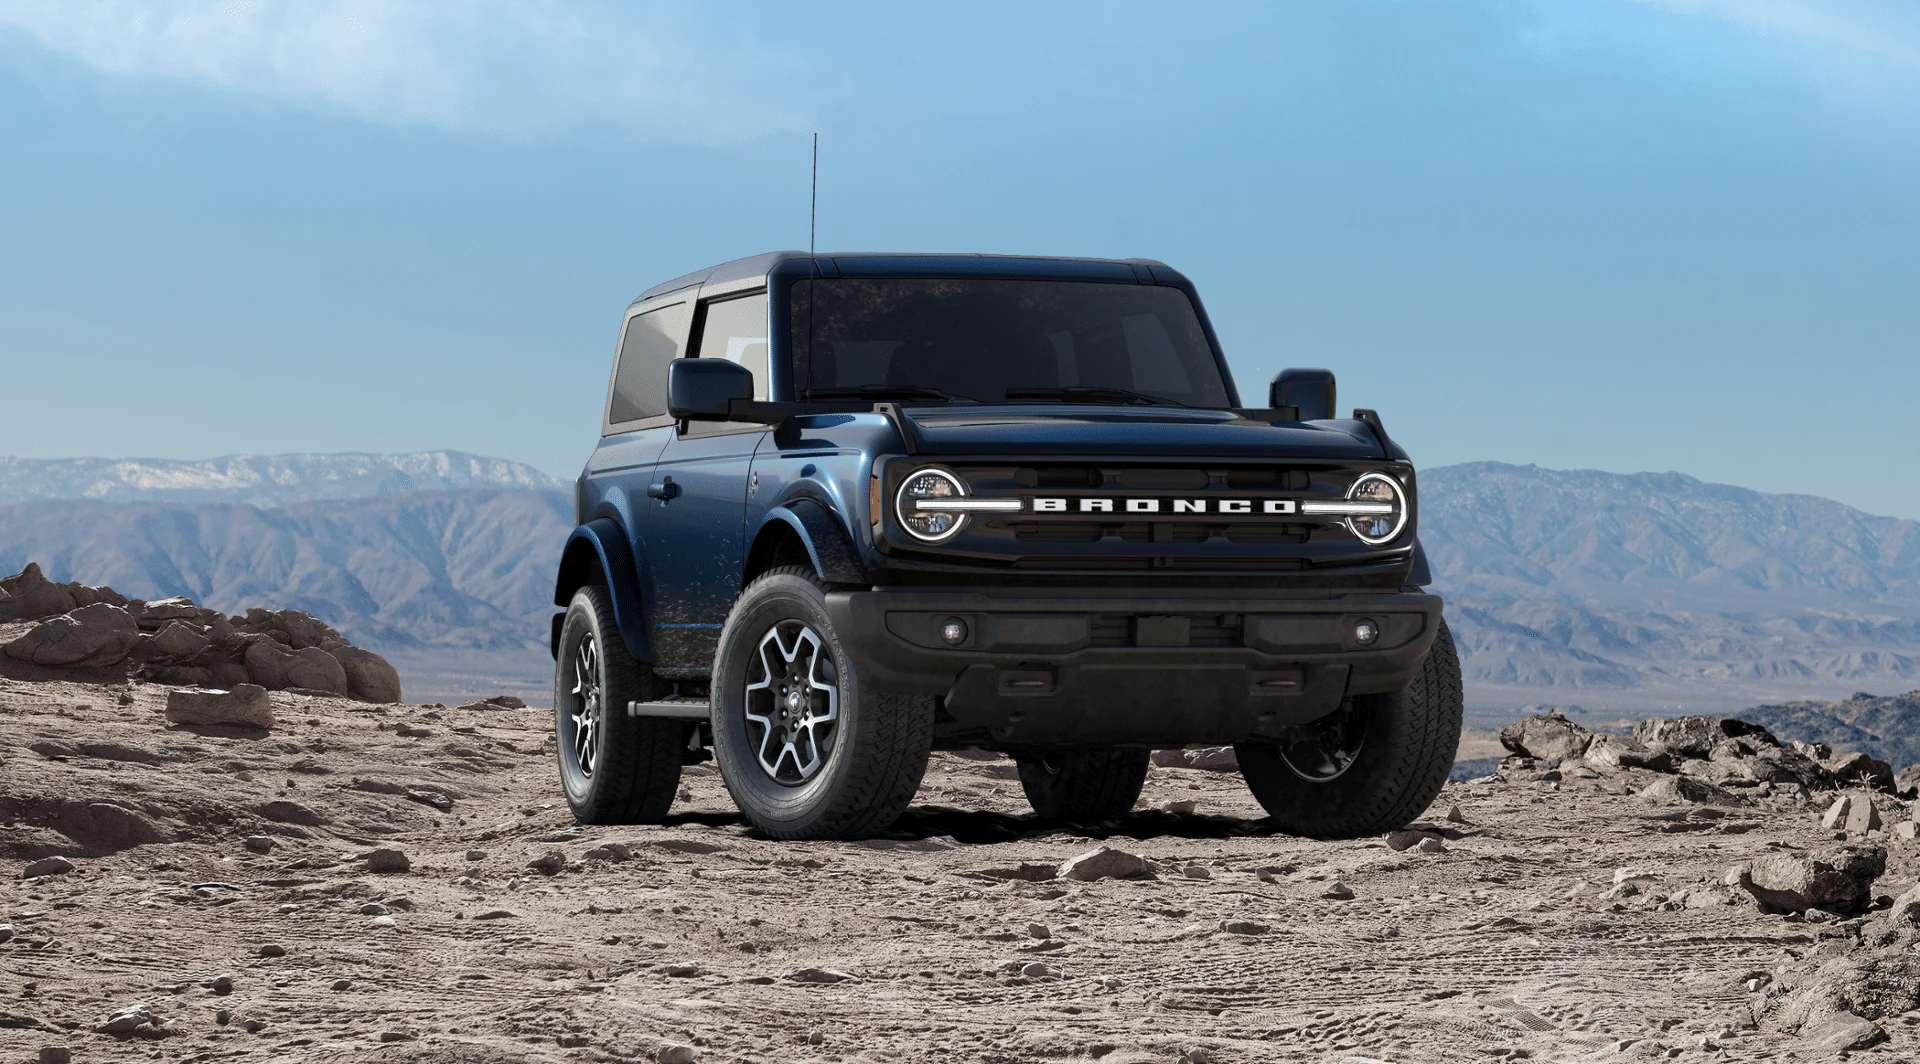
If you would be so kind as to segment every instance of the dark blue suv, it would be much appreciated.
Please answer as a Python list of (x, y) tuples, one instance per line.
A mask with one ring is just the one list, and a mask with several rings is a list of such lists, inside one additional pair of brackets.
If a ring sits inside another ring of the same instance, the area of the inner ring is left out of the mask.
[(655, 822), (668, 812), (684, 765), (713, 754), (735, 801), (758, 828), (779, 839), (849, 837), (884, 829), (909, 805), (934, 748), (986, 748), (1011, 755), (1034, 809), (1046, 818), (1093, 823), (1125, 815), (1137, 799), (1154, 748), (1233, 743), (1251, 791), (1286, 831), (1342, 837), (1394, 828), (1423, 812), (1448, 776), (1462, 720), (1459, 664), (1418, 544), (1415, 469), (1370, 410), (1339, 418), (1327, 370), (1287, 370), (1274, 379), (1266, 407), (1244, 407), (1197, 294), (1185, 277), (1156, 261), (781, 252), (730, 262), (653, 287), (626, 310), (598, 447), (576, 483), (577, 528), (565, 548), (555, 592), (556, 722), (563, 789), (579, 821)]

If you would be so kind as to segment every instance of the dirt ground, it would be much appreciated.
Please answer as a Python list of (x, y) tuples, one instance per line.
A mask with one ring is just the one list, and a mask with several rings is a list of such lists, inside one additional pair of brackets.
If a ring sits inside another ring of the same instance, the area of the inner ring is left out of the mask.
[[(1837, 948), (1845, 928), (1762, 914), (1720, 885), (1728, 866), (1777, 846), (1819, 843), (1817, 811), (1761, 805), (1721, 815), (1647, 804), (1610, 779), (1449, 785), (1428, 818), (1448, 839), (1440, 852), (1392, 851), (1381, 838), (1326, 843), (1271, 834), (1237, 774), (1155, 768), (1136, 815), (1098, 837), (1033, 822), (1009, 761), (937, 754), (916, 806), (888, 837), (861, 843), (776, 843), (756, 836), (736, 814), (711, 766), (693, 767), (667, 826), (576, 829), (557, 794), (547, 713), (460, 711), (275, 694), (280, 726), (266, 738), (164, 727), (165, 688), (0, 681), (0, 924), (0, 1064), (36, 1060), (42, 1047), (68, 1047), (74, 1061), (1068, 1061), (1141, 1062), (1824, 1059), (1798, 1040), (1751, 1025), (1748, 979), (1810, 953)], [(1157, 878), (1084, 882), (1051, 878), (1056, 865), (1105, 843), (1155, 862)], [(1896, 1062), (1920, 1057), (1920, 1013), (1882, 1021), (1892, 1040), (1853, 1059)], [(1916, 879), (1914, 843), (1887, 838), (1892, 860), (1875, 893), (1896, 894)], [(379, 846), (405, 852), (408, 871), (374, 873), (360, 857)], [(77, 866), (65, 874), (19, 879), (28, 860), (59, 853)], [(142, 1005), (152, 1018), (127, 1035), (99, 1032), (112, 1015)], [(1624, 897), (1612, 889), (1622, 868), (1659, 888)]]

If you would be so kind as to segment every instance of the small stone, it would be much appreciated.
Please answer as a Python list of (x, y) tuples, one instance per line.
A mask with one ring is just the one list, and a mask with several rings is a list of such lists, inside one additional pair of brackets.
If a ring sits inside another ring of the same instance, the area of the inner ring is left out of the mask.
[(656, 1052), (655, 1058), (658, 1064), (695, 1064), (699, 1058), (698, 1050), (694, 1046), (680, 1043), (665, 1043)]
[(76, 866), (71, 860), (60, 856), (50, 856), (27, 864), (22, 870), (20, 878), (27, 879), (46, 876), (67, 874), (75, 870)]
[(606, 861), (618, 863), (631, 859), (631, 851), (629, 847), (621, 843), (615, 842), (608, 842), (585, 850), (581, 855), (584, 860)]
[(1030, 979), (1057, 979), (1061, 974), (1059, 970), (1042, 962), (1030, 962), (1020, 968), (1020, 975)]
[(1047, 925), (1035, 922), (1028, 925), (1027, 929), (1027, 933), (1030, 937), (1043, 940), (1051, 938), (1050, 930)]
[[(215, 995), (224, 995), (231, 993), (234, 987), (234, 981), (232, 976), (223, 974), (212, 980), (210, 988)], [(261, 955), (268, 955), (263, 950)]]
[(848, 973), (830, 969), (811, 967), (794, 971), (782, 977), (788, 981), (815, 984), (830, 984), (853, 980), (855, 977)]
[(1421, 840), (1417, 848), (1422, 853), (1437, 853), (1444, 852), (1447, 848), (1443, 840), (1436, 836), (1430, 836)]
[(1808, 908), (1803, 915), (1805, 920), (1810, 923), (1826, 923), (1841, 919), (1840, 915), (1817, 908)]
[(1904, 839), (1913, 840), (1920, 836), (1920, 825), (1910, 820), (1898, 822), (1893, 828), (1894, 834)]
[(1467, 819), (1458, 805), (1452, 805), (1448, 809), (1445, 815), (1444, 819), (1451, 823), (1468, 823)]
[(672, 964), (664, 966), (662, 970), (669, 977), (681, 978), (696, 977), (704, 974), (703, 969), (696, 964)]
[(223, 1026), (227, 1025), (231, 1022), (232, 1014), (230, 1009), (224, 1008), (216, 1009), (215, 1016), (215, 1020), (216, 1024)]
[(265, 1021), (257, 1019), (248, 1019), (241, 1024), (245, 1030), (250, 1033), (258, 1033), (264, 1030), (268, 1026)]
[(527, 867), (548, 876), (556, 875), (566, 867), (566, 858), (563, 852), (556, 849), (550, 849), (528, 863)]
[(65, 1046), (42, 1046), (38, 1052), (38, 1064), (71, 1064), (72, 1058), (71, 1048)]
[(383, 915), (373, 918), (370, 922), (371, 926), (382, 928), (392, 928), (397, 927), (397, 922), (394, 917), (387, 915)]
[(1266, 934), (1270, 929), (1269, 925), (1255, 921), (1242, 919), (1222, 921), (1219, 928), (1227, 933), (1252, 936)]
[(816, 1046), (823, 1044), (825, 1040), (824, 1032), (817, 1028), (812, 1028), (807, 1031), (804, 1038), (805, 1044)]
[(245, 838), (242, 843), (244, 848), (251, 852), (259, 854), (266, 854), (275, 848), (276, 842), (272, 837), (264, 835), (253, 835)]
[(15, 937), (16, 933), (14, 926), (9, 923), (0, 923), (0, 945), (10, 941)]
[(487, 854), (484, 850), (473, 849), (466, 852), (465, 859), (470, 862), (478, 862), (486, 859)]
[(1203, 865), (1196, 863), (1190, 863), (1182, 868), (1182, 875), (1187, 879), (1205, 880), (1210, 879), (1211, 875), (1210, 869)]
[(379, 1033), (379, 1041), (383, 1043), (390, 1043), (407, 1042), (416, 1040), (416, 1036), (410, 1033), (396, 1030), (389, 1030)]
[(277, 944), (266, 944), (258, 947), (257, 952), (260, 957), (275, 958), (285, 956), (287, 951), (284, 946)]
[(367, 916), (375, 916), (386, 915), (389, 911), (387, 907), (377, 902), (370, 902), (362, 905), (357, 910), (360, 915)]
[(353, 984), (351, 980), (347, 979), (338, 979), (331, 984), (330, 989), (335, 992), (341, 992), (350, 990)]
[(493, 909), (478, 914), (472, 919), (485, 921), (504, 919), (516, 919), (521, 915), (513, 910), (503, 909)]
[(1198, 804), (1192, 800), (1175, 800), (1164, 803), (1161, 807), (1164, 812), (1174, 815), (1190, 815), (1194, 813)]
[(1828, 831), (1842, 830), (1850, 814), (1854, 801), (1852, 795), (1841, 795), (1832, 802), (1823, 816), (1821, 823), (1822, 829)]
[(130, 1034), (138, 1027), (153, 1022), (154, 1017), (150, 1006), (144, 1004), (126, 1007), (114, 1013), (105, 1021), (94, 1029), (99, 1033), (118, 1036)]
[(1856, 797), (1841, 828), (1851, 834), (1863, 834), (1869, 831), (1881, 828), (1883, 824), (1878, 808), (1870, 795), (1862, 794)]
[(1322, 895), (1326, 898), (1338, 900), (1351, 900), (1357, 896), (1353, 888), (1341, 881), (1334, 881)]
[(363, 858), (367, 872), (379, 874), (392, 874), (409, 872), (411, 865), (410, 859), (403, 851), (393, 848), (383, 847), (367, 852)]
[(1104, 845), (1073, 858), (1059, 867), (1059, 874), (1065, 878), (1082, 881), (1093, 881), (1105, 878), (1154, 878), (1154, 870), (1149, 862), (1134, 854)]
[(1416, 830), (1398, 830), (1387, 833), (1386, 842), (1389, 848), (1396, 852), (1402, 852), (1418, 845), (1421, 841), (1429, 836), (1428, 832)]

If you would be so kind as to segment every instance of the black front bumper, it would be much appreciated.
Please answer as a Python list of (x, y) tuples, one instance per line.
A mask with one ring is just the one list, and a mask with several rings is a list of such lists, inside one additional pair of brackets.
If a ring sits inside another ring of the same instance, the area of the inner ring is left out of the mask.
[[(1443, 601), (1436, 596), (1410, 592), (1291, 594), (1265, 589), (1010, 589), (882, 589), (832, 592), (826, 597), (829, 613), (866, 686), (943, 697), (947, 728), (996, 744), (1142, 744), (1165, 746), (1275, 738), (1334, 711), (1348, 696), (1399, 691), (1410, 684), (1439, 628)], [(1371, 645), (1360, 645), (1354, 631), (1361, 620), (1371, 620), (1381, 633)], [(957, 646), (944, 640), (941, 629), (956, 619), (966, 632)]]

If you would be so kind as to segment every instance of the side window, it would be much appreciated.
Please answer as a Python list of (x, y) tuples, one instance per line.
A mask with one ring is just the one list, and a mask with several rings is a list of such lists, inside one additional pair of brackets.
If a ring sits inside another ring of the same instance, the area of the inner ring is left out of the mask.
[(765, 401), (769, 396), (768, 298), (764, 292), (705, 304), (699, 344), (694, 354), (703, 358), (722, 358), (739, 363), (751, 371), (754, 381), (754, 398)]
[(628, 320), (620, 347), (608, 415), (608, 423), (615, 424), (663, 415), (667, 413), (667, 364), (679, 355), (686, 309), (686, 304), (675, 304), (635, 316)]

